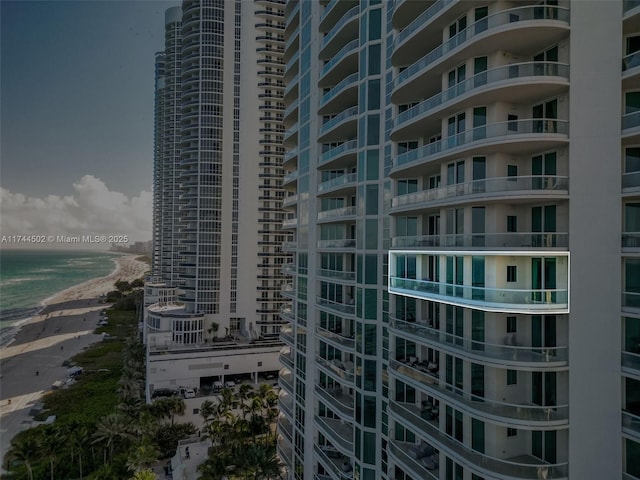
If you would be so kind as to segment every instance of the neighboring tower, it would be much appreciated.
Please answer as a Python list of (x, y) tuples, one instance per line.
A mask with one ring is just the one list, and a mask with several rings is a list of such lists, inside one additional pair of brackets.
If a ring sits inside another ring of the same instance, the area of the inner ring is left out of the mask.
[[(277, 370), (276, 353), (279, 349), (280, 309), (288, 301), (280, 296), (281, 285), (285, 278), (281, 270), (286, 257), (279, 249), (287, 234), (281, 231), (283, 215), (279, 204), (282, 196), (282, 84), (283, 2), (277, 1), (184, 0), (182, 8), (168, 9), (162, 82), (163, 104), (161, 127), (163, 137), (162, 202), (163, 236), (160, 272), (166, 284), (177, 288), (176, 302), (150, 305), (148, 325), (156, 334), (147, 335), (151, 361), (159, 361), (156, 350), (167, 348), (175, 353), (172, 367), (163, 375), (149, 372), (149, 382), (155, 388), (175, 383), (197, 387), (234, 374), (252, 374), (255, 381), (258, 373)], [(201, 352), (197, 357), (187, 351), (196, 347)], [(231, 351), (241, 348), (244, 356), (232, 355)], [(228, 342), (224, 347), (219, 342), (223, 337)]]
[(162, 250), (163, 240), (162, 233), (163, 219), (162, 215), (163, 211), (163, 198), (164, 180), (163, 157), (164, 133), (164, 102), (165, 80), (164, 76), (165, 62), (165, 55), (163, 51), (155, 54), (154, 111), (153, 182), (153, 212), (152, 235), (152, 263), (151, 265), (153, 274), (160, 275), (162, 259)]

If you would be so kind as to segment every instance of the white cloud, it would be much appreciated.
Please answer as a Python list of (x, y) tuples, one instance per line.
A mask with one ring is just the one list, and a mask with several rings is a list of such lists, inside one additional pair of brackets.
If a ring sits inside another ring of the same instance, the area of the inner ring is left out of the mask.
[(2, 236), (17, 235), (63, 235), (67, 236), (86, 235), (128, 235), (130, 241), (141, 241), (150, 240), (152, 223), (152, 193), (144, 190), (137, 196), (129, 198), (122, 193), (110, 190), (102, 180), (91, 175), (86, 175), (73, 184), (74, 194), (70, 196), (50, 195), (42, 198), (26, 196), (20, 193), (15, 193), (0, 187), (0, 218), (1, 232)]

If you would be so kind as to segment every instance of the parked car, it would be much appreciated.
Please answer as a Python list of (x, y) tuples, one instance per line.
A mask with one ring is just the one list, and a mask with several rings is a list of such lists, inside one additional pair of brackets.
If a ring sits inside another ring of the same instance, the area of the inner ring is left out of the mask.
[(235, 382), (233, 381), (226, 381), (225, 383), (225, 387), (228, 388), (234, 388), (235, 386)]
[(195, 389), (189, 388), (185, 389), (185, 390), (183, 395), (185, 399), (194, 398), (196, 397)]

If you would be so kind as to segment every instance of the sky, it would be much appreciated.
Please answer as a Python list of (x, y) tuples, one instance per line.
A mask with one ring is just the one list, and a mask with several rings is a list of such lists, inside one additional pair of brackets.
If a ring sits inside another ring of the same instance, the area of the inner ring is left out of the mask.
[(163, 49), (164, 36), (164, 11), (180, 2), (167, 0), (49, 1), (1, 0), (0, 9), (0, 235), (61, 235), (126, 234), (133, 240), (151, 240), (153, 152), (154, 53)]

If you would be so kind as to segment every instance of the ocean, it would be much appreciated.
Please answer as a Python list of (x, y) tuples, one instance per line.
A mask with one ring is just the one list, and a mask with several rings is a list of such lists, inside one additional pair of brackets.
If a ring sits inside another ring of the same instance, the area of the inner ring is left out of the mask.
[(11, 250), (0, 250), (0, 345), (7, 343), (15, 332), (16, 326), (40, 310), (42, 301), (65, 289), (92, 279), (109, 275), (115, 268), (114, 258), (118, 257), (117, 253), (85, 251), (65, 251)]

